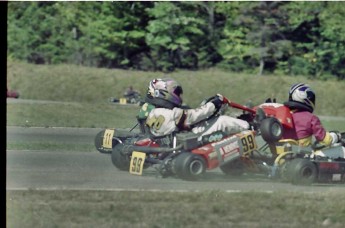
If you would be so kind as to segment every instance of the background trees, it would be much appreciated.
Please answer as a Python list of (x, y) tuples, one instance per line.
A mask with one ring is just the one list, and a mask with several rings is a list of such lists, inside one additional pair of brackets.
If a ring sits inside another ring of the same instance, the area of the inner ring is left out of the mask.
[(8, 2), (8, 19), (7, 23), (8, 57), (39, 64), (70, 63), (98, 67), (163, 71), (173, 71), (177, 69), (203, 69), (216, 66), (234, 71), (255, 73), (260, 75), (265, 74), (305, 75), (310, 77), (321, 78), (336, 77), (343, 80), (345, 76), (345, 28), (342, 23), (345, 19), (345, 2), (276, 2), (187, 2), (107, 2)]

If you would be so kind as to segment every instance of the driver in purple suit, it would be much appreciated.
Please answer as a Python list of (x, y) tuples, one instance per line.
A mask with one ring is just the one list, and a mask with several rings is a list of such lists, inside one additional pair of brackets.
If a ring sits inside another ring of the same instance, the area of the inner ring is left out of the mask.
[[(289, 93), (289, 100), (283, 104), (291, 109), (294, 126), (294, 129), (289, 129), (284, 131), (283, 138), (288, 139), (292, 139), (297, 140), (299, 145), (304, 147), (312, 145), (313, 135), (317, 141), (324, 146), (329, 146), (341, 142), (342, 138), (340, 133), (335, 131), (327, 131), (323, 126), (319, 118), (313, 112), (315, 107), (315, 103), (316, 97), (314, 92), (308, 84), (300, 83), (291, 86)], [(339, 157), (345, 157), (345, 150), (343, 146), (343, 155)]]

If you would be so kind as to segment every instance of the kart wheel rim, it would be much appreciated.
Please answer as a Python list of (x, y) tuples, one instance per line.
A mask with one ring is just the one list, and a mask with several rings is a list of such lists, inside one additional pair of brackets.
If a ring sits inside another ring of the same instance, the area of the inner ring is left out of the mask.
[(282, 130), (279, 124), (276, 123), (272, 125), (271, 131), (273, 135), (277, 137), (281, 135), (282, 131)]
[(306, 167), (302, 169), (301, 170), (301, 176), (302, 178), (306, 178), (306, 179), (310, 177), (311, 177), (313, 172), (311, 168), (307, 167)]
[(201, 162), (197, 160), (191, 162), (189, 167), (190, 171), (191, 174), (194, 175), (198, 175), (202, 173), (203, 171), (203, 166), (202, 162)]

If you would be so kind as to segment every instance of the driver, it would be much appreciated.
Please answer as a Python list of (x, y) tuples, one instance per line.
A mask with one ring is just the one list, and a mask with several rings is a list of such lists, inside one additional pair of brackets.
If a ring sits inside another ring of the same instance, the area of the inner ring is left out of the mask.
[(207, 135), (217, 131), (222, 131), (227, 134), (231, 134), (246, 130), (250, 127), (249, 123), (243, 120), (228, 116), (223, 115), (215, 116), (226, 101), (222, 95), (218, 94), (211, 99), (206, 103), (195, 109), (185, 109), (181, 108), (182, 102), (182, 95), (183, 91), (181, 85), (176, 81), (170, 78), (156, 79), (150, 81), (145, 100), (156, 107), (150, 111), (146, 120), (146, 124), (149, 128), (151, 133), (155, 136), (164, 136), (176, 131), (191, 131), (196, 134)]
[(132, 87), (134, 86), (129, 86), (124, 93), (125, 98), (126, 97), (130, 97), (133, 96), (137, 94), (139, 94), (139, 92)]
[[(336, 143), (341, 142), (342, 138), (340, 133), (333, 131), (328, 132), (322, 125), (320, 119), (313, 113), (315, 106), (316, 95), (312, 89), (308, 84), (300, 83), (292, 85), (289, 91), (289, 96), (288, 101), (283, 104), (288, 107), (289, 107), (292, 113), (292, 117), (294, 125), (294, 129), (284, 132), (283, 138), (288, 139), (293, 139), (297, 140), (299, 145), (305, 147), (312, 145), (312, 137), (313, 135), (321, 145), (328, 146), (332, 145)], [(345, 157), (345, 150), (343, 146), (343, 153), (342, 157)]]

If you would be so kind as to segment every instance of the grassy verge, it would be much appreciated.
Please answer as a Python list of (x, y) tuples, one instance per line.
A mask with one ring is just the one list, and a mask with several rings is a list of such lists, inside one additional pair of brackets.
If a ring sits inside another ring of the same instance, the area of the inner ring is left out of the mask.
[(244, 104), (250, 100), (255, 104), (259, 104), (269, 97), (276, 97), (278, 102), (282, 102), (286, 101), (289, 88), (292, 84), (300, 82), (310, 83), (317, 95), (316, 108), (315, 112), (319, 115), (338, 116), (345, 116), (345, 80), (339, 81), (332, 80), (326, 81), (318, 81), (299, 76), (262, 76), (239, 74), (230, 72), (226, 72), (215, 69), (200, 71), (178, 71), (173, 73), (167, 74), (156, 72), (128, 71), (124, 70), (91, 68), (71, 65), (36, 65), (18, 62), (8, 61), (7, 66), (7, 79), (8, 88), (16, 90), (20, 93), (20, 97), (26, 99), (61, 101), (98, 104), (103, 103), (111, 97), (121, 97), (125, 88), (131, 85), (143, 95), (145, 95), (149, 80), (158, 77), (171, 77), (176, 79), (183, 85), (184, 93), (183, 97), (186, 104), (195, 107), (204, 99), (219, 93), (238, 103)]
[[(136, 124), (136, 116), (140, 108), (139, 106), (131, 105), (117, 105), (109, 103), (98, 103), (100, 104), (85, 103), (47, 104), (7, 103), (7, 126), (41, 127), (76, 127), (99, 128), (115, 127), (118, 128), (130, 128)], [(345, 131), (345, 118), (338, 118), (334, 119), (321, 119), (321, 120), (327, 130), (334, 130)], [(230, 113), (233, 109), (229, 109)]]
[(7, 150), (35, 150), (56, 151), (76, 151), (91, 152), (95, 152), (95, 147), (93, 142), (91, 140), (89, 144), (78, 144), (76, 143), (64, 144), (57, 142), (28, 142), (30, 143), (21, 142), (15, 141), (17, 142), (7, 142), (6, 147)]
[(7, 227), (146, 227), (164, 227), (168, 228), (185, 227), (268, 227), (342, 227), (345, 222), (345, 195), (340, 192), (334, 192), (334, 194), (317, 193), (311, 194), (295, 192), (282, 192), (278, 194), (254, 192), (230, 193), (211, 191), (200, 193), (183, 193), (179, 192), (171, 193), (154, 192), (156, 193), (134, 192), (66, 191), (7, 191), (7, 208), (8, 220)]
[(119, 105), (104, 103), (97, 104), (89, 103), (44, 104), (37, 103), (30, 104), (14, 103), (12, 104), (7, 104), (7, 126), (43, 127), (75, 127), (98, 128), (114, 127), (121, 128), (129, 128), (136, 124), (136, 116), (139, 110), (139, 106), (125, 105)]

